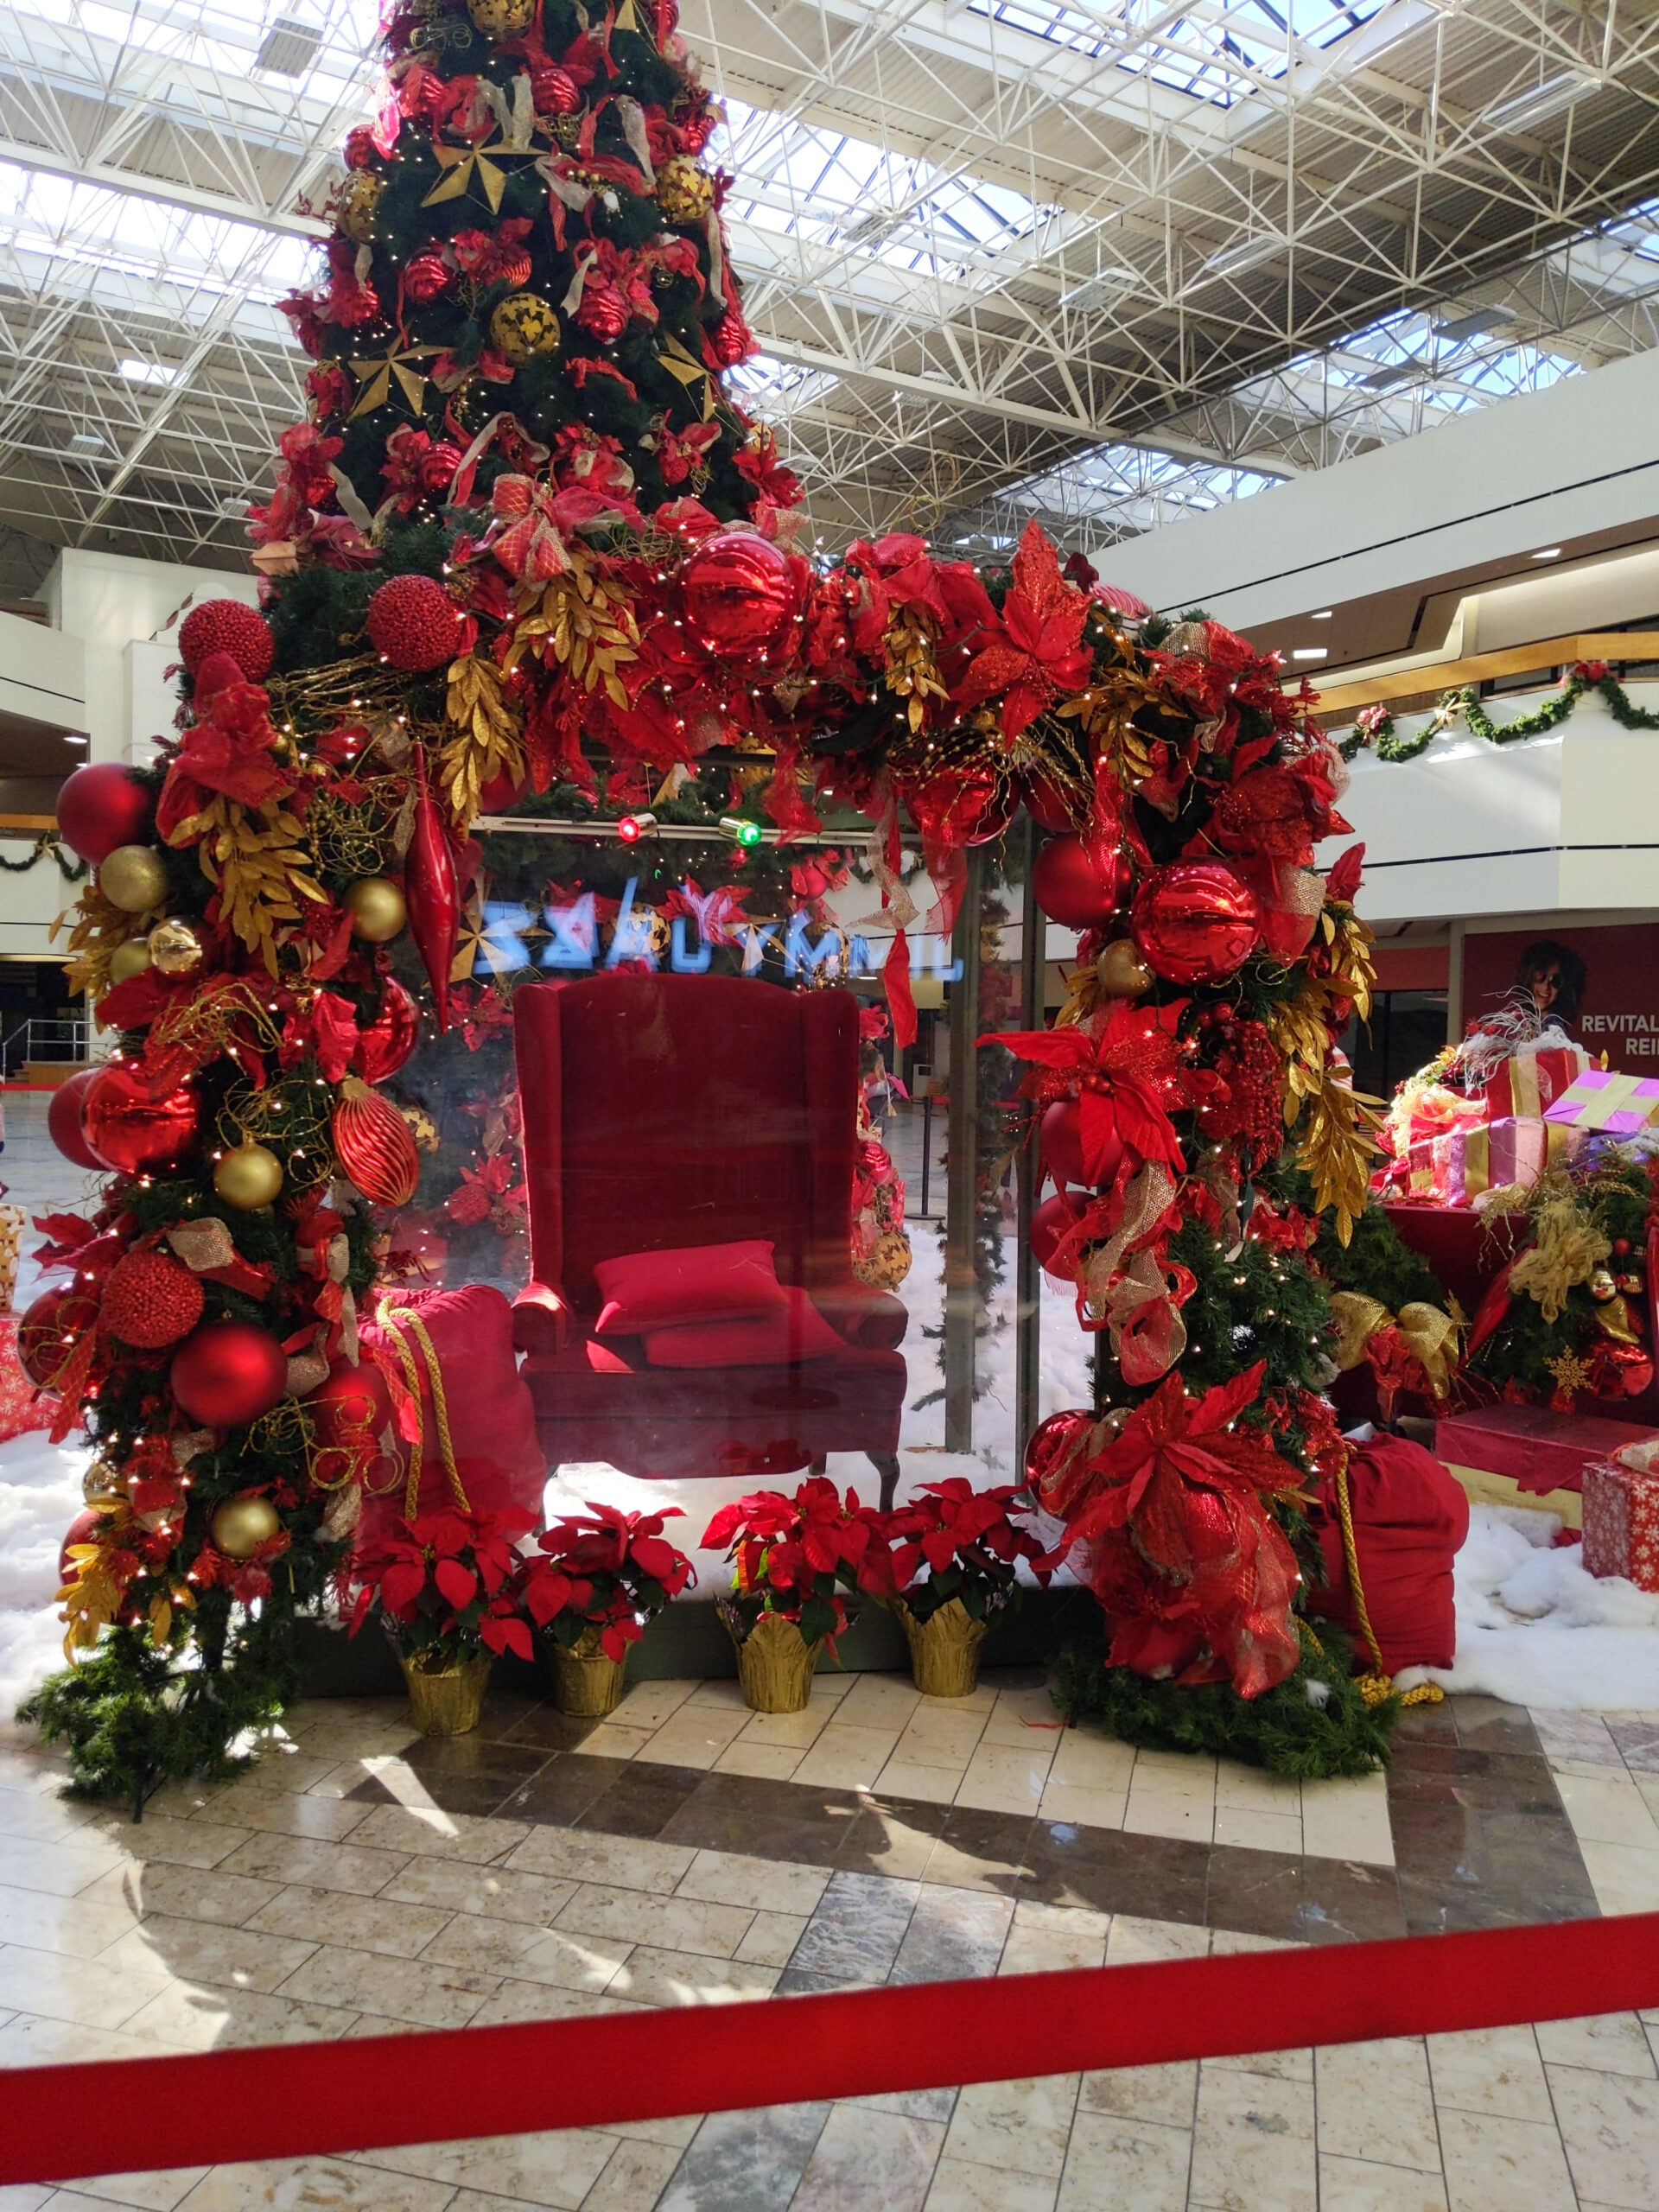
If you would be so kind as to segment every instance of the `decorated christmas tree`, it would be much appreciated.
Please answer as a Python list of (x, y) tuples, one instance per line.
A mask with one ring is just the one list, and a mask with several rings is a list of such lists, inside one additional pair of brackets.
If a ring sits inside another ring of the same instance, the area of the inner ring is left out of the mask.
[[(798, 487), (721, 380), (752, 349), (706, 151), (718, 118), (677, 35), (674, 0), (628, 0), (591, 17), (569, 0), (426, 0), (391, 13), (385, 103), (348, 140), (321, 279), (287, 307), (312, 362), (309, 416), (282, 437), (273, 497), (251, 516), (261, 605), (208, 601), (182, 624), (180, 724), (152, 768), (83, 770), (64, 789), (64, 834), (95, 867), (70, 950), (118, 1050), (60, 1109), (65, 1146), (111, 1174), (96, 1214), (48, 1224), (65, 1278), (26, 1317), (22, 1353), (66, 1433), (84, 1420), (99, 1446), (64, 1591), (71, 1659), (33, 1707), (89, 1789), (137, 1795), (164, 1774), (214, 1770), (293, 1694), (295, 1616), (325, 1604), (344, 1567), (391, 1406), (365, 1379), (357, 1331), (423, 1177), (419, 1096), (386, 1094), (416, 1047), (505, 1059), (512, 972), (479, 965), (481, 810), (680, 806), (712, 824), (725, 809), (785, 841), (855, 809), (893, 941), (884, 969), (896, 1039), (912, 1038), (905, 851), (920, 847), (934, 890), (928, 927), (951, 925), (971, 844), (999, 839), (1023, 804), (1053, 835), (1037, 861), (1046, 911), (1085, 931), (1077, 986), (1060, 1030), (1012, 1040), (1037, 1069), (1048, 1159), (1068, 1179), (1054, 1264), (1073, 1274), (1084, 1325), (1104, 1337), (1101, 1399), (1036, 1455), (1047, 1503), (1075, 1515), (1113, 1619), (1113, 1666), (1259, 1695), (1296, 1666), (1296, 1501), (1339, 1449), (1324, 1402), (1324, 1297), (1302, 1255), (1314, 1226), (1261, 1182), (1289, 1137), (1313, 1179), (1316, 1205), (1351, 1214), (1364, 1195), (1365, 1119), (1331, 1051), (1369, 976), (1351, 862), (1326, 885), (1311, 869), (1315, 842), (1339, 827), (1337, 758), (1271, 660), (1202, 620), (1141, 639), (1033, 526), (1007, 567), (983, 574), (894, 533), (815, 568), (796, 546)], [(653, 964), (652, 919), (676, 914), (717, 944), (716, 883), (676, 886), (655, 866), (629, 957)], [(481, 1170), (457, 1211), (510, 1235), (512, 1177)], [(1141, 1567), (1107, 1529), (1134, 1529)]]

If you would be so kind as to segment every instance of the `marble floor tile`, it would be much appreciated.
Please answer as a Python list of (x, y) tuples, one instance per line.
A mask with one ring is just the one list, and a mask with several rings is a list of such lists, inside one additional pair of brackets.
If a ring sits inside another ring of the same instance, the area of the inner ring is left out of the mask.
[(1443, 2108), (1438, 2116), (1449, 2212), (1577, 2212), (1577, 2202), (1560, 2139), (1551, 2120), (1525, 2120)]
[(271, 2207), (339, 2208), (339, 2212), (444, 2212), (453, 2195), (452, 2184), (398, 2174), (341, 2159), (305, 2159), (213, 2168), (183, 2200), (179, 2212), (270, 2212)]
[(1390, 1866), (1395, 1864), (1385, 1777), (1380, 1774), (1359, 1779), (1303, 1783), (1301, 1793), (1302, 1849), (1309, 1855)]
[(1224, 1806), (1217, 1802), (1214, 1816), (1214, 1840), (1217, 1843), (1299, 1855), (1303, 1848), (1303, 1833), (1300, 1811), (1287, 1813), (1246, 1807)]
[(1598, 1905), (1604, 1915), (1617, 1916), (1659, 1910), (1659, 1851), (1611, 1843), (1585, 1841), (1580, 1845), (1584, 1866), (1592, 1884)]
[[(65, 2192), (53, 2199), (53, 2212), (64, 2212), (66, 2196), (88, 2205), (128, 2207), (134, 2212), (171, 2212), (208, 2171), (205, 2167), (194, 2167), (149, 2173), (123, 2173), (80, 2179), (67, 2185)], [(7, 2192), (0, 2188), (0, 2212), (13, 2212)]]
[(67, 1897), (79, 1895), (113, 1871), (118, 1871), (129, 1864), (129, 1853), (106, 1844), (90, 1830), (81, 1832), (86, 1840), (54, 1838), (48, 1840), (8, 1839), (4, 1853), (3, 1872), (9, 1886)]
[[(965, 1770), (984, 1735), (987, 1725), (985, 1717), (976, 1713), (962, 1713), (932, 1705), (918, 1706), (899, 1737), (893, 1757), (907, 1763)], [(1015, 1738), (1014, 1747), (1022, 1750), (1027, 1747)]]
[(1057, 2182), (1032, 2173), (1010, 2171), (955, 2158), (947, 2152), (936, 2167), (924, 2212), (1053, 2212), (1057, 2192)]
[(419, 1959), (408, 1960), (332, 1947), (318, 1951), (290, 1975), (278, 1993), (294, 1999), (386, 2016), (434, 2028), (460, 2027), (468, 2023), (498, 1986), (499, 1975)]
[(746, 1725), (744, 1714), (727, 1709), (683, 1705), (655, 1731), (639, 1756), (653, 1762), (705, 1770), (712, 1767), (719, 1755)]
[(1620, 2212), (1647, 2212), (1659, 2202), (1659, 2082), (1551, 2064), (1547, 2069), (1555, 2114), (1573, 2181), (1581, 2202), (1620, 2209)]
[(798, 1746), (773, 1746), (741, 1735), (729, 1743), (715, 1763), (714, 1773), (733, 1774), (781, 1782), (791, 1780), (804, 1754)]
[(105, 1959), (72, 1960), (59, 1954), (10, 1946), (0, 1948), (0, 2008), (57, 2019), (86, 2028), (119, 2030), (139, 2008), (169, 1985), (168, 1971), (159, 1963), (143, 1971)]
[[(29, 1949), (55, 1952), (66, 1957), (91, 1958), (121, 1939), (137, 1922), (137, 1911), (123, 1897), (67, 1899), (43, 1891), (24, 1891), (0, 1885), (0, 1946), (15, 1945)], [(0, 1870), (3, 1870), (3, 1853), (0, 1852)]]
[[(600, 2177), (582, 2201), (582, 2212), (644, 2212), (656, 2203), (682, 2156), (678, 2146), (644, 2141), (618, 2141)], [(449, 2209), (449, 2212), (469, 2212), (460, 2196)], [(491, 2212), (488, 2207), (480, 2203), (475, 2212)]]
[[(840, 1789), (866, 1789), (872, 1787), (896, 1747), (897, 1731), (844, 1722), (839, 1714), (818, 1736), (797, 1768), (791, 1780), (803, 1786), (822, 1786)], [(843, 1710), (851, 1702), (843, 1700)]]
[(1421, 2041), (1402, 2039), (1344, 2045), (1320, 2050), (1316, 2055), (1317, 2135), (1320, 2156), (1402, 2166), (1439, 2176), (1441, 2161), (1427, 2054)]
[(1653, 2081), (1658, 2072), (1640, 2019), (1632, 2012), (1538, 2023), (1535, 2032), (1539, 2051), (1546, 2065), (1564, 2065)]
[(583, 1884), (555, 1918), (561, 1932), (594, 1936), (721, 1957), (731, 1957), (747, 1932), (753, 1914), (744, 1909), (593, 1884)]
[(286, 1885), (298, 1884), (372, 1897), (402, 1871), (412, 1852), (387, 1851), (346, 1843), (334, 1843), (281, 1834), (256, 1834), (226, 1859), (217, 1872)]
[[(1084, 1723), (1075, 1728), (1061, 1731), (1054, 1739), (1054, 1751), (1049, 1775), (1050, 1783), (1077, 1788), (1126, 1792), (1135, 1768), (1136, 1755), (1133, 1748)], [(1203, 1786), (1199, 1784), (1195, 1794), (1204, 1795)]]
[(955, 1802), (962, 1807), (1034, 1816), (1040, 1805), (1052, 1759), (1052, 1745), (1046, 1740), (1029, 1746), (982, 1745), (975, 1753), (957, 1790)]
[(1122, 1823), (1125, 1833), (1208, 1843), (1212, 1838), (1214, 1824), (1213, 1800), (1166, 1788), (1160, 1781), (1141, 1783), (1138, 1777), (1130, 1789)]
[(1357, 2159), (1321, 2155), (1319, 2162), (1319, 2212), (1446, 2212), (1446, 2196), (1440, 2171), (1418, 2171), (1395, 2165), (1371, 2164)]
[(667, 1679), (628, 1683), (613, 1717), (626, 1726), (654, 1729), (660, 1726), (688, 1700), (696, 1687), (694, 1679)]
[[(908, 1677), (865, 1672), (853, 1677), (842, 1698), (836, 1717), (837, 1725), (868, 1727), (897, 1734), (906, 1726), (923, 1701)], [(959, 1701), (952, 1700), (947, 1709), (960, 1710)], [(995, 1700), (986, 1698), (987, 1707)]]
[(375, 2149), (352, 2161), (353, 2164), (502, 2196), (537, 2206), (568, 2209), (580, 2206), (604, 2169), (617, 2145), (613, 2136), (596, 2130), (576, 2128), (531, 2133), (470, 2139), (448, 2143)]
[(810, 1747), (838, 1710), (838, 1702), (815, 1697), (802, 1712), (779, 1713), (750, 1713), (736, 1740), (748, 1745), (764, 1745), (779, 1750), (791, 1748), (800, 1752)]
[(1116, 1789), (1055, 1782), (1052, 1769), (1039, 1808), (1039, 1818), (1046, 1823), (1110, 1830), (1122, 1830), (1128, 1802), (1128, 1786)]
[(643, 1945), (634, 1948), (606, 1986), (607, 1993), (639, 2004), (663, 2006), (733, 2003), (761, 1999), (772, 1993), (781, 1968), (702, 1954), (669, 1950)]
[(791, 2202), (791, 2212), (922, 2212), (945, 2133), (941, 2124), (842, 2104), (832, 2108)]
[(656, 2212), (776, 2212), (789, 2205), (830, 2114), (828, 2104), (811, 2103), (712, 2114), (701, 2122), (656, 2207)]
[(828, 1870), (790, 1866), (739, 1854), (700, 1850), (675, 1889), (677, 1897), (779, 1913), (808, 1916), (820, 1902), (830, 1878)]
[(1193, 2060), (1084, 2073), (1080, 2079), (1077, 2111), (1154, 2122), (1160, 2126), (1190, 2130), (1195, 2121), (1198, 2063)]
[(1431, 2036), (1427, 2039), (1433, 2089), (1438, 2108), (1452, 2107), (1499, 2117), (1535, 2120), (1545, 2107), (1549, 2094), (1533, 2028), (1523, 2024), (1487, 2031)]
[(983, 2165), (1045, 2176), (1058, 2181), (1063, 2171), (1078, 2095), (1079, 2076), (1073, 2074), (967, 2086), (959, 2094), (944, 2145), (949, 2155)]
[(576, 1936), (513, 1921), (459, 1914), (453, 1916), (420, 1954), (422, 1960), (460, 1967), (474, 1974), (509, 1977), (562, 1987), (600, 1990), (609, 1986), (633, 1946), (591, 1936)]
[[(417, 1955), (454, 1916), (448, 1906), (433, 1907), (385, 1898), (365, 1898), (336, 1891), (296, 1887), (283, 1890), (243, 1925), (246, 1930), (409, 1958)], [(569, 1895), (575, 1885), (554, 1885), (561, 1903)]]
[(1091, 2112), (1079, 2113), (1073, 2125), (1055, 2212), (1186, 2212), (1193, 2138), (1188, 2129)]
[(690, 1870), (696, 1853), (683, 1846), (645, 1839), (618, 1837), (581, 1830), (546, 1827), (536, 1829), (512, 1853), (507, 1866), (515, 1872), (563, 1877), (581, 1882), (600, 1882), (611, 1886), (660, 1893), (674, 1891)]
[(130, 1867), (111, 1880), (110, 1890), (99, 1894), (118, 1896), (143, 1915), (216, 1921), (229, 1926), (242, 1925), (252, 1914), (271, 1902), (283, 1885), (281, 1882), (227, 1869), (223, 1864), (213, 1869), (197, 1869), (168, 1864)]
[(757, 1912), (749, 1929), (732, 1956), (742, 1962), (782, 1967), (786, 1965), (807, 1925), (806, 1916), (764, 1911)]
[(1192, 2197), (1193, 2204), (1227, 2208), (1227, 2212), (1255, 2212), (1255, 2208), (1272, 2204), (1277, 2212), (1315, 2212), (1317, 2199), (1313, 2090), (1310, 2084), (1205, 2067), (1201, 2068), (1193, 2139)]
[(882, 1768), (873, 1788), (877, 1797), (903, 1796), (945, 1805), (954, 1801), (965, 1769), (931, 1764), (913, 1764), (894, 1754)]
[(925, 1883), (889, 1974), (893, 1983), (987, 1978), (995, 1974), (1014, 1909), (1010, 1899)]
[(1630, 1846), (1659, 1853), (1659, 1825), (1632, 1777), (1623, 1775), (1604, 1780), (1562, 1774), (1556, 1780), (1562, 1804), (1580, 1842)]
[(833, 1875), (790, 1961), (791, 1969), (862, 1981), (884, 1981), (892, 1966), (920, 1894), (920, 1884), (840, 1872)]
[(531, 1834), (529, 1823), (446, 1812), (429, 1803), (402, 1802), (372, 1808), (352, 1837), (353, 1844), (369, 1846), (406, 1855), (486, 1865), (504, 1862)]
[(332, 2040), (348, 2035), (358, 2023), (358, 2008), (303, 2001), (286, 1995), (194, 1986), (183, 1981), (171, 1983), (130, 2018), (125, 2032), (147, 2043), (153, 2056), (155, 2045), (192, 2050)]
[[(570, 1879), (512, 1869), (417, 1859), (412, 1859), (372, 1902), (376, 1908), (412, 1906), (518, 1920), (546, 1927), (573, 1893)], [(371, 1942), (343, 1932), (339, 1942), (365, 1948), (394, 1948), (390, 1943)], [(303, 1893), (283, 1891), (284, 1897)]]
[(318, 1948), (318, 1942), (185, 1919), (150, 1916), (102, 1955), (102, 1962), (143, 1977), (172, 1978), (270, 1993)]
[(641, 1756), (652, 1741), (656, 1730), (645, 1726), (631, 1727), (613, 1717), (605, 1720), (570, 1749), (575, 1756), (584, 1758), (604, 1758), (629, 1763)]
[[(194, 1816), (189, 1825), (197, 1830), (219, 1825), (253, 1833), (262, 1832), (340, 1842), (364, 1826), (370, 1809), (363, 1803), (344, 1797), (314, 1796), (276, 1790), (252, 1791), (238, 1789), (209, 1800)], [(143, 1834), (134, 1839), (149, 1855)]]

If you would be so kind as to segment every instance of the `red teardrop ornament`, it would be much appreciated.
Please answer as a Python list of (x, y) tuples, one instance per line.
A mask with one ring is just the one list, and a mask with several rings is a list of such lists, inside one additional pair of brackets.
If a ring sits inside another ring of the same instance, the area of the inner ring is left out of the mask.
[(460, 899), (454, 852), (442, 816), (427, 787), (423, 760), (416, 753), (418, 795), (415, 810), (413, 833), (405, 861), (404, 891), (409, 913), (409, 928), (426, 969), (441, 1034), (449, 1027), (449, 986), (459, 934)]

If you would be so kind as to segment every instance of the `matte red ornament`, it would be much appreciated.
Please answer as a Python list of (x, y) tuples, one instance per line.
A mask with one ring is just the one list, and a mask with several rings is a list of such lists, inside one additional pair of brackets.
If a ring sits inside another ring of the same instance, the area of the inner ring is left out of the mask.
[(449, 1026), (449, 987), (458, 941), (461, 901), (454, 851), (441, 814), (427, 787), (423, 757), (416, 753), (417, 797), (411, 839), (406, 857), (404, 889), (408, 912), (408, 926), (426, 969), (441, 1034)]
[(480, 812), (487, 815), (505, 813), (529, 791), (531, 785), (529, 777), (517, 777), (505, 769), (481, 787), (480, 794)]
[(311, 1470), (314, 1483), (331, 1490), (350, 1480), (379, 1488), (391, 1477), (395, 1465), (383, 1447), (383, 1434), (394, 1418), (393, 1402), (386, 1377), (372, 1357), (365, 1354), (354, 1364), (342, 1357), (334, 1360), (325, 1380), (303, 1402), (312, 1424), (316, 1453)]
[(1097, 869), (1083, 839), (1073, 833), (1052, 836), (1039, 851), (1033, 869), (1033, 886), (1039, 906), (1056, 923), (1080, 931), (1103, 926), (1117, 912), (1128, 892), (1131, 873), (1128, 853), (1119, 847), (1107, 874)]
[(52, 1093), (48, 1109), (48, 1129), (52, 1141), (60, 1154), (72, 1163), (86, 1170), (101, 1171), (105, 1165), (87, 1142), (82, 1126), (82, 1114), (88, 1091), (103, 1071), (97, 1067), (85, 1069), (70, 1077)]
[(439, 582), (429, 576), (413, 573), (392, 577), (378, 588), (369, 601), (365, 626), (370, 643), (394, 668), (410, 672), (427, 672), (454, 658), (459, 645), (461, 613)]
[(114, 1060), (99, 1071), (86, 1093), (81, 1118), (86, 1141), (103, 1166), (127, 1174), (159, 1173), (180, 1167), (188, 1160), (197, 1147), (201, 1111), (200, 1097), (188, 1084), (159, 1100), (151, 1098), (142, 1070), (136, 1065)]
[(67, 1587), (78, 1576), (78, 1564), (70, 1558), (71, 1548), (90, 1544), (95, 1541), (97, 1532), (106, 1516), (99, 1508), (84, 1507), (72, 1520), (63, 1537), (59, 1560), (60, 1584)]
[(202, 603), (186, 616), (178, 631), (178, 647), (185, 666), (194, 677), (209, 655), (219, 652), (231, 655), (249, 683), (261, 683), (273, 666), (276, 644), (265, 620), (253, 608), (237, 600), (216, 599)]
[(1233, 974), (1254, 949), (1261, 936), (1261, 912), (1255, 895), (1230, 868), (1213, 862), (1185, 862), (1159, 869), (1144, 883), (1133, 905), (1131, 931), (1142, 957), (1159, 976), (1177, 982), (1217, 982)]
[(401, 983), (388, 976), (381, 981), (381, 1011), (372, 1024), (359, 1030), (359, 1043), (352, 1056), (352, 1066), (371, 1084), (378, 1084), (397, 1073), (414, 1052), (418, 1035), (418, 1013), (414, 1001)]
[[(1093, 1181), (1085, 1166), (1081, 1133), (1081, 1106), (1076, 1099), (1062, 1099), (1049, 1107), (1043, 1118), (1039, 1139), (1043, 1162), (1058, 1185), (1090, 1185)], [(1112, 1182), (1125, 1150), (1122, 1140), (1113, 1131), (1103, 1141), (1098, 1166), (1101, 1185)]]
[(1038, 772), (1024, 779), (1019, 788), (1019, 799), (1033, 819), (1045, 830), (1057, 835), (1072, 833), (1076, 823), (1071, 804), (1065, 791)]
[(153, 1249), (128, 1252), (114, 1267), (105, 1283), (102, 1296), (102, 1319), (108, 1331), (123, 1344), (142, 1350), (156, 1350), (177, 1342), (198, 1325), (204, 1310), (205, 1294), (200, 1280), (189, 1268), (163, 1252)]
[(413, 1196), (420, 1177), (419, 1154), (408, 1122), (391, 1102), (353, 1075), (345, 1077), (331, 1122), (334, 1147), (346, 1173), (359, 1191), (373, 1203), (389, 1206), (406, 1205)]
[(64, 839), (80, 859), (98, 867), (119, 846), (149, 842), (153, 816), (153, 797), (127, 768), (113, 761), (86, 764), (73, 771), (60, 787), (56, 804), (57, 824)]
[(786, 555), (773, 542), (748, 529), (733, 528), (713, 533), (689, 555), (679, 573), (683, 599), (690, 627), (709, 652), (740, 660), (780, 647), (799, 610), (800, 589), (797, 573)]
[(1632, 1397), (1640, 1396), (1653, 1382), (1655, 1370), (1652, 1361), (1643, 1356), (1637, 1356), (1624, 1363), (1620, 1370), (1620, 1381), (1624, 1395)]
[(222, 1320), (199, 1329), (174, 1357), (169, 1370), (169, 1385), (176, 1402), (189, 1420), (213, 1427), (240, 1427), (256, 1421), (287, 1395), (288, 1359), (281, 1342), (269, 1331), (255, 1324)]
[(404, 272), (404, 288), (405, 297), (417, 305), (429, 305), (446, 291), (453, 280), (453, 272), (440, 253), (429, 251), (416, 255), (407, 264)]
[(84, 1290), (64, 1285), (47, 1291), (33, 1301), (22, 1316), (16, 1341), (19, 1361), (29, 1380), (43, 1389), (54, 1389), (80, 1337), (99, 1320), (99, 1301)]

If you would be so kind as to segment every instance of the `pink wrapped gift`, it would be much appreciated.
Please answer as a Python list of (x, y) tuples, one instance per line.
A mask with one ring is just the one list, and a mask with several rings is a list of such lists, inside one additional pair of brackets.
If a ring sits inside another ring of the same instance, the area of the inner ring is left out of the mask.
[(1590, 1055), (1577, 1044), (1565, 1043), (1534, 1052), (1518, 1051), (1487, 1082), (1485, 1095), (1489, 1116), (1494, 1121), (1507, 1117), (1537, 1117), (1567, 1090), (1573, 1082), (1591, 1066)]
[(1614, 1136), (1627, 1135), (1659, 1125), (1659, 1078), (1641, 1077), (1608, 1070), (1589, 1069), (1577, 1077), (1571, 1084), (1546, 1110), (1546, 1119), (1551, 1123), (1587, 1131), (1600, 1131)]
[(1612, 1461), (1593, 1461), (1586, 1465), (1582, 1477), (1583, 1563), (1588, 1573), (1599, 1577), (1624, 1577), (1644, 1591), (1659, 1593), (1659, 1473), (1638, 1471)]
[(1511, 1117), (1480, 1126), (1457, 1129), (1411, 1147), (1408, 1189), (1414, 1198), (1431, 1198), (1446, 1205), (1467, 1205), (1489, 1190), (1509, 1184), (1530, 1188), (1547, 1167), (1561, 1165), (1580, 1147), (1583, 1133), (1537, 1117)]

